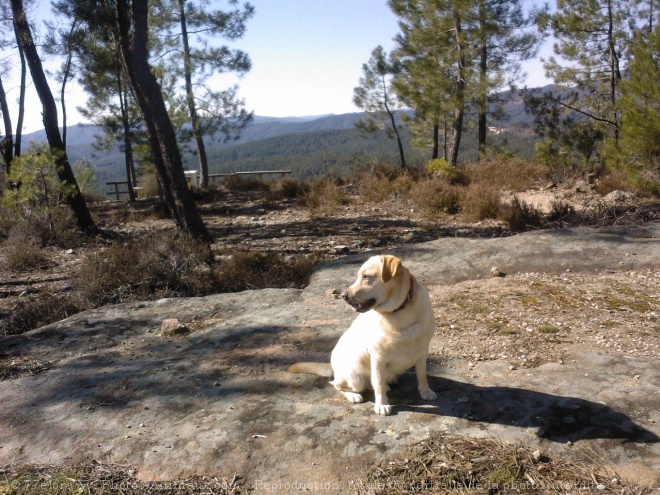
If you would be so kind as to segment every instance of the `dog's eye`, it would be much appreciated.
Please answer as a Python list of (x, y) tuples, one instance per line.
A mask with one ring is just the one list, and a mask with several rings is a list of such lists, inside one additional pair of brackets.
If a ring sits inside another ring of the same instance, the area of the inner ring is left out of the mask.
[(362, 276), (362, 278), (365, 280), (369, 280), (367, 279), (371, 278), (371, 275), (364, 273)]

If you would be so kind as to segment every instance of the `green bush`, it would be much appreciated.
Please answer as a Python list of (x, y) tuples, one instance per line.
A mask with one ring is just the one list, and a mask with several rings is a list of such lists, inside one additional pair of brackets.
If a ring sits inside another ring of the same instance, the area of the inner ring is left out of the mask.
[(6, 187), (0, 199), (0, 235), (8, 236), (10, 230), (15, 229), (36, 233), (42, 246), (53, 244), (68, 246), (76, 236), (74, 218), (68, 208), (62, 206), (63, 201), (73, 190), (73, 185), (61, 183), (56, 172), (55, 154), (50, 152), (47, 145), (33, 145), (29, 152), (13, 160), (8, 180), (17, 187)]
[(428, 172), (439, 178), (446, 180), (453, 184), (461, 184), (466, 185), (468, 181), (467, 176), (460, 170), (456, 167), (451, 165), (443, 158), (437, 158), (428, 162), (425, 168), (427, 172)]

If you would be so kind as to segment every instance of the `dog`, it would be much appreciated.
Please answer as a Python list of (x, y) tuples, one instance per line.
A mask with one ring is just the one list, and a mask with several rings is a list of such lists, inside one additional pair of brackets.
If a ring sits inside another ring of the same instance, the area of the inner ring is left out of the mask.
[(375, 398), (374, 413), (387, 416), (393, 411), (387, 396), (390, 383), (396, 381), (397, 376), (414, 366), (420, 395), (425, 400), (434, 400), (438, 396), (429, 388), (426, 367), (429, 344), (436, 328), (428, 290), (421, 285), (396, 256), (382, 255), (369, 258), (358, 271), (357, 279), (343, 294), (343, 299), (359, 314), (347, 331), (343, 333), (332, 352), (330, 364), (322, 363), (297, 363), (288, 368), (291, 373), (310, 373), (334, 379), (330, 383), (351, 403), (363, 403), (363, 392), (369, 388), (373, 389)]

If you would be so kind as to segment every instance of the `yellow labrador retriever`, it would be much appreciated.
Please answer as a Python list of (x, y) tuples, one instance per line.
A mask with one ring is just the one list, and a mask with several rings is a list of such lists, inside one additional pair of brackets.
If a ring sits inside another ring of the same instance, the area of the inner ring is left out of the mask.
[(331, 363), (296, 363), (288, 371), (295, 373), (310, 373), (335, 378), (330, 383), (352, 403), (359, 403), (363, 401), (361, 393), (372, 386), (375, 397), (375, 414), (388, 415), (392, 412), (387, 395), (389, 388), (388, 383), (395, 381), (396, 377), (411, 367), (415, 366), (420, 396), (427, 401), (437, 397), (428, 385), (426, 367), (429, 343), (434, 333), (435, 325), (429, 294), (426, 288), (420, 285), (396, 256), (373, 256), (359, 268), (357, 280), (343, 293), (343, 298), (354, 310), (360, 313), (348, 330), (341, 336), (331, 355)]

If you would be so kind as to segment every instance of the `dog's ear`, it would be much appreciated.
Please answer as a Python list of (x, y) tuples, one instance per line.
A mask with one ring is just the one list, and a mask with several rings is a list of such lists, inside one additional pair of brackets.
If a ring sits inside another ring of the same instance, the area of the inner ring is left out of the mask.
[(383, 264), (381, 275), (381, 280), (386, 283), (394, 277), (399, 269), (401, 265), (400, 259), (394, 256), (386, 255), (381, 256)]

